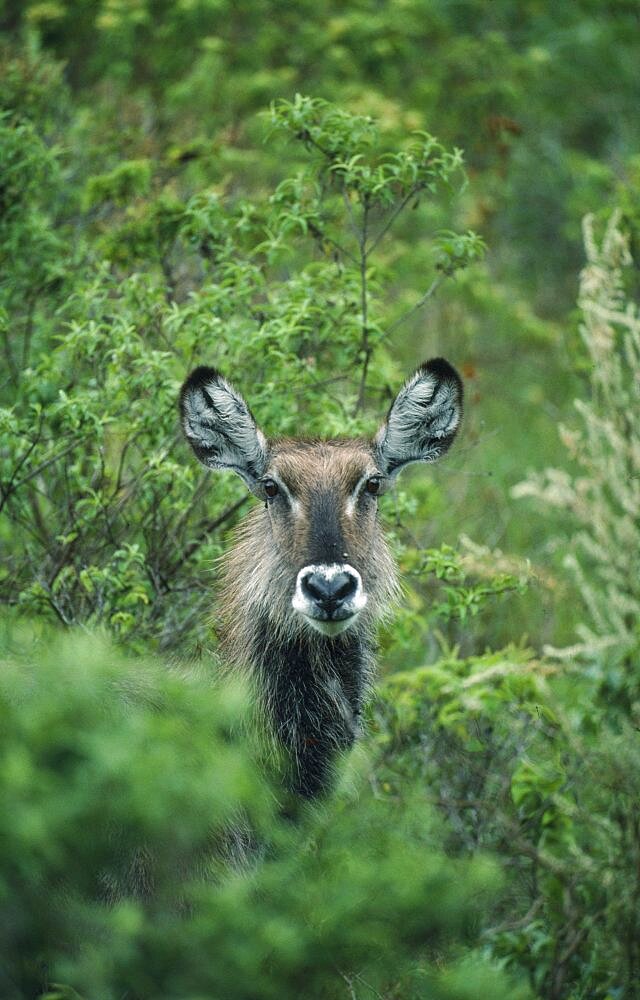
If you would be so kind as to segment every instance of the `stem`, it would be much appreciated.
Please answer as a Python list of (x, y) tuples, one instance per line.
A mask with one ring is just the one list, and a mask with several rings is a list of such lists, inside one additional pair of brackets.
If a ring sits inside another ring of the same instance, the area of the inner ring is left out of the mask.
[(64, 457), (78, 447), (79, 439), (73, 439), (68, 446), (42, 463), (26, 475), (16, 483), (13, 483), (10, 490), (5, 490), (3, 502), (8, 498), (10, 492), (15, 492), (21, 487), (36, 477), (44, 470)]
[(295, 136), (302, 141), (314, 147), (325, 156), (328, 160), (333, 161), (336, 157), (335, 153), (323, 147), (311, 134), (306, 128)]
[(27, 448), (12, 471), (11, 476), (5, 487), (0, 481), (0, 492), (1, 496), (0, 505), (1, 512), (10, 496), (22, 483), (16, 483), (16, 479), (20, 471), (25, 464), (36, 447), (40, 443), (44, 418), (42, 412), (39, 414), (39, 424), (35, 436), (31, 441)]
[(74, 620), (66, 615), (61, 606), (57, 601), (48, 583), (42, 579), (38, 580), (45, 593), (47, 602), (62, 624), (68, 627), (74, 624)]
[(310, 222), (308, 225), (308, 229), (311, 234), (318, 243), (321, 249), (324, 249), (321, 244), (325, 242), (333, 246), (336, 251), (356, 264), (358, 259), (349, 250), (344, 247), (337, 241), (325, 233), (314, 224)]
[(3, 327), (2, 334), (4, 345), (4, 351), (9, 379), (16, 387), (19, 383), (19, 370), (13, 353), (8, 329)]
[(161, 268), (165, 281), (165, 299), (170, 306), (175, 302), (175, 283), (171, 267), (168, 260), (169, 249), (164, 254), (161, 250), (159, 254)]
[(354, 236), (359, 243), (360, 241), (360, 233), (354, 217), (353, 208), (350, 201), (348, 193), (346, 188), (343, 188), (343, 198), (349, 219), (349, 222)]
[(171, 578), (197, 550), (204, 539), (220, 527), (234, 515), (248, 501), (248, 495), (246, 495), (226, 509), (220, 516), (212, 521), (206, 523), (196, 538), (192, 540), (184, 550), (179, 559), (172, 566), (168, 567), (166, 575), (167, 579)]
[(397, 218), (401, 213), (409, 202), (423, 187), (423, 183), (417, 183), (411, 189), (402, 201), (398, 205), (389, 217), (386, 223), (373, 241), (368, 249), (368, 253), (373, 252), (389, 230)]
[(362, 335), (360, 349), (364, 355), (358, 395), (354, 416), (358, 414), (364, 405), (367, 375), (372, 349), (369, 339), (368, 318), (368, 298), (367, 275), (368, 253), (367, 247), (369, 208), (369, 200), (366, 194), (363, 200), (363, 210), (362, 229), (359, 242), (360, 248), (360, 270)]
[(428, 289), (418, 301), (408, 310), (397, 319), (387, 330), (387, 337), (400, 325), (412, 316), (425, 305), (428, 300), (433, 296), (444, 280), (444, 275), (438, 275), (432, 282)]
[(26, 369), (29, 360), (33, 330), (35, 309), (38, 297), (39, 289), (29, 297), (23, 340), (21, 369)]

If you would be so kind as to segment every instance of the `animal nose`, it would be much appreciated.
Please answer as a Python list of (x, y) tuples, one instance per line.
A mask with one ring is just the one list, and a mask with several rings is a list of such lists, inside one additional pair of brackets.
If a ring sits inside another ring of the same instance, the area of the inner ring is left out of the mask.
[(328, 575), (318, 572), (311, 571), (301, 577), (300, 585), (304, 595), (325, 611), (331, 612), (337, 609), (346, 601), (354, 597), (358, 586), (358, 578), (350, 572), (342, 571), (332, 575)]

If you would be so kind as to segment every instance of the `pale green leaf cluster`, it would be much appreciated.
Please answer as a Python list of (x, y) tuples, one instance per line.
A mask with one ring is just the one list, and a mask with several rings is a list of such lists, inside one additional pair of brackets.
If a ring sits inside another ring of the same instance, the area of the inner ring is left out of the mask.
[(623, 271), (632, 264), (626, 236), (618, 214), (612, 215), (602, 236), (596, 235), (592, 217), (585, 218), (584, 231), (587, 262), (581, 277), (579, 304), (581, 315), (580, 333), (588, 359), (589, 395), (575, 403), (579, 418), (578, 427), (561, 427), (561, 437), (576, 471), (548, 469), (515, 487), (515, 497), (533, 496), (549, 506), (560, 506), (570, 511), (577, 528), (564, 563), (574, 576), (586, 613), (578, 628), (580, 645), (554, 652), (564, 658), (587, 658), (604, 687), (617, 699), (637, 701), (640, 690), (638, 659), (640, 648), (640, 417), (640, 318), (637, 305), (626, 296)]

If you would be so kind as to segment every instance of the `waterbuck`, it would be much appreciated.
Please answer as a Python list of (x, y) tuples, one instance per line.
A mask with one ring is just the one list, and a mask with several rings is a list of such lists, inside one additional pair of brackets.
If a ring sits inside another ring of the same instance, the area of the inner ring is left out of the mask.
[(451, 446), (462, 415), (462, 383), (455, 369), (440, 357), (424, 363), (402, 387), (374, 439), (265, 439), (243, 397), (214, 368), (200, 367), (191, 373), (181, 389), (180, 406), (184, 432), (199, 461), (209, 468), (235, 471), (263, 504), (255, 506), (240, 525), (236, 543), (224, 559), (219, 608), (222, 655), (229, 668), (248, 672), (269, 729), (290, 760), (290, 788), (304, 797), (314, 797), (327, 788), (336, 752), (350, 748), (361, 729), (361, 712), (372, 681), (375, 625), (397, 589), (395, 567), (377, 515), (378, 499), (407, 463), (436, 461)]

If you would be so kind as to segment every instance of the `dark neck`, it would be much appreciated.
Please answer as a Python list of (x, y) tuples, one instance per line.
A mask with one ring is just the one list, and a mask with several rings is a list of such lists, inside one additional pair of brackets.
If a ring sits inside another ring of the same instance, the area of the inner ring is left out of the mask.
[(281, 639), (271, 636), (266, 620), (257, 631), (251, 658), (257, 674), (258, 689), (268, 721), (278, 742), (284, 747), (290, 763), (288, 783), (292, 789), (308, 798), (320, 794), (330, 783), (333, 761), (338, 753), (351, 747), (360, 730), (362, 705), (370, 685), (373, 666), (373, 644), (369, 633), (350, 630), (332, 639), (313, 633), (302, 633), (296, 638)]

